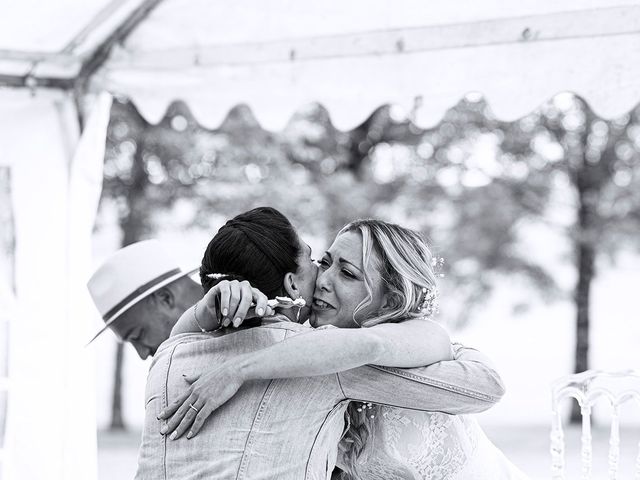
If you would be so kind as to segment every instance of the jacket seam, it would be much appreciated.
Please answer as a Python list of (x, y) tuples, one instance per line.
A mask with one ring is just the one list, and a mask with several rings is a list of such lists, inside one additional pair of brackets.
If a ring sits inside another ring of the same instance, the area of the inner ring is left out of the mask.
[(245, 442), (245, 445), (241, 459), (239, 463), (236, 478), (237, 480), (241, 479), (246, 470), (246, 465), (248, 461), (247, 451), (253, 443), (253, 439), (256, 425), (265, 410), (265, 399), (271, 388), (273, 381), (271, 379), (264, 391), (258, 408), (255, 414), (249, 433)]
[[(168, 395), (169, 373), (173, 357), (177, 348), (182, 342), (180, 342), (173, 346), (172, 350), (170, 354), (167, 359), (165, 374), (165, 382), (163, 392), (163, 408), (166, 408), (168, 405)], [(164, 478), (166, 480), (168, 479), (167, 466), (167, 435), (163, 435), (162, 459)]]
[(317, 442), (318, 441), (318, 437), (322, 431), (329, 417), (334, 411), (338, 407), (344, 402), (349, 400), (345, 399), (335, 404), (334, 405), (325, 416), (324, 420), (323, 420), (319, 429), (317, 430), (309, 452), (305, 469), (305, 479), (308, 478), (311, 459), (313, 453)]
[(412, 380), (466, 396), (478, 400), (494, 403), (498, 401), (500, 397), (485, 393), (476, 391), (424, 376), (415, 374), (390, 367), (386, 367), (375, 365), (368, 365), (369, 367), (388, 373), (401, 377), (407, 378)]
[(338, 385), (342, 394), (344, 398), (348, 398), (348, 397), (345, 392), (341, 382), (339, 373), (335, 373)]

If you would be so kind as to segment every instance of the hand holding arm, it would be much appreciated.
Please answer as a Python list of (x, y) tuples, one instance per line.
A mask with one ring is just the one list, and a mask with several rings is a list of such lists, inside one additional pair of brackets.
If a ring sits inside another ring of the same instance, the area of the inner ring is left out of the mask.
[(228, 326), (233, 322), (233, 326), (237, 328), (247, 318), (273, 314), (272, 310), (267, 305), (267, 297), (259, 290), (254, 288), (246, 281), (240, 282), (236, 280), (229, 281), (223, 280), (210, 289), (195, 305), (184, 312), (172, 330), (171, 337), (180, 333), (205, 332), (211, 331)]

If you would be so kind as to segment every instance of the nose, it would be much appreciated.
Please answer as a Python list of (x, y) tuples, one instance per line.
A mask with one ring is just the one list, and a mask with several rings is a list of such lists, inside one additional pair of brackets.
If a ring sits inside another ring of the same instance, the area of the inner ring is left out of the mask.
[(131, 342), (132, 345), (135, 349), (137, 353), (142, 360), (146, 359), (151, 353), (151, 349), (137, 342)]
[(325, 270), (319, 269), (317, 274), (316, 281), (316, 290), (328, 292), (332, 290), (332, 268), (330, 268)]

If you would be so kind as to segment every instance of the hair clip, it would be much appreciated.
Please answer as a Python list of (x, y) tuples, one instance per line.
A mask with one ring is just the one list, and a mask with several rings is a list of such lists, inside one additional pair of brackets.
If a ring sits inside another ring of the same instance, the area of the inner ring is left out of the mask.
[(206, 275), (207, 278), (210, 278), (214, 280), (217, 280), (224, 277), (228, 276), (228, 274), (218, 273), (211, 273)]

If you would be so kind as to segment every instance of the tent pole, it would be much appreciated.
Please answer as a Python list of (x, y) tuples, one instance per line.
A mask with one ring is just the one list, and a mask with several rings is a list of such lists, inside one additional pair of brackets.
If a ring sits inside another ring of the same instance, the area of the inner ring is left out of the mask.
[(68, 90), (74, 88), (75, 78), (70, 78), (40, 77), (25, 75), (18, 76), (16, 75), (12, 75), (0, 74), (0, 87), (19, 88), (47, 88), (63, 90)]
[[(74, 89), (74, 97), (77, 108), (81, 102), (79, 100), (88, 90), (87, 86), (92, 75), (106, 61), (114, 46), (125, 40), (128, 36), (151, 12), (163, 0), (146, 0), (132, 12), (92, 53), (83, 63), (77, 76), (73, 78), (40, 77), (33, 75), (14, 75), (0, 74), (0, 87), (19, 88), (48, 88), (64, 90)], [(84, 124), (81, 111), (78, 107), (80, 125)]]
[(85, 125), (85, 116), (83, 107), (82, 103), (82, 99), (85, 93), (85, 89), (75, 88), (73, 90), (73, 102), (75, 107), (76, 113), (76, 117), (78, 124), (80, 136), (83, 133)]
[(109, 35), (93, 52), (82, 64), (76, 80), (78, 88), (82, 91), (86, 91), (88, 83), (92, 75), (102, 66), (109, 56), (113, 47), (125, 40), (129, 35), (163, 0), (145, 0), (141, 5), (132, 12), (130, 16)]
[(81, 134), (85, 123), (82, 100), (89, 91), (89, 83), (92, 76), (103, 64), (108, 58), (114, 46), (124, 41), (128, 36), (158, 5), (163, 0), (145, 0), (141, 5), (132, 12), (130, 16), (111, 33), (93, 52), (83, 63), (73, 85), (73, 95)]

